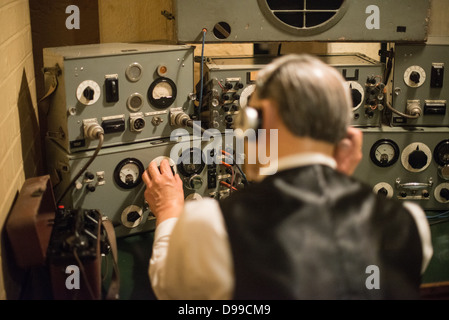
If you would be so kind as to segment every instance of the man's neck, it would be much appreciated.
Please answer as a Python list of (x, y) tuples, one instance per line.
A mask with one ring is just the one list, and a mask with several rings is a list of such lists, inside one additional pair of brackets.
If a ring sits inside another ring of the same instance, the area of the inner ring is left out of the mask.
[(329, 143), (312, 139), (307, 137), (297, 137), (290, 135), (284, 135), (279, 137), (280, 141), (278, 145), (278, 159), (298, 154), (307, 153), (319, 153), (331, 157), (334, 155), (335, 146)]
[[(268, 175), (271, 175), (275, 173), (280, 169), (284, 169), (306, 164), (315, 163), (327, 164), (334, 168), (336, 164), (333, 157), (335, 147), (331, 144), (326, 142), (315, 140), (311, 138), (302, 137), (298, 137), (290, 135), (279, 136), (277, 151), (277, 156), (271, 154), (269, 163), (254, 167), (256, 170), (251, 173), (250, 176), (257, 176), (256, 180), (262, 179)], [(273, 148), (270, 145), (270, 150)]]

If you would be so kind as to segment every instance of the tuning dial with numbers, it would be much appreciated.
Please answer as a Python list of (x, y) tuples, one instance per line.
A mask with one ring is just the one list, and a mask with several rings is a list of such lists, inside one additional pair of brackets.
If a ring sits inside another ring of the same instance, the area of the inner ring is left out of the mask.
[(404, 73), (404, 82), (410, 87), (415, 88), (419, 87), (425, 82), (426, 78), (426, 74), (423, 68), (419, 66), (416, 65), (408, 67)]

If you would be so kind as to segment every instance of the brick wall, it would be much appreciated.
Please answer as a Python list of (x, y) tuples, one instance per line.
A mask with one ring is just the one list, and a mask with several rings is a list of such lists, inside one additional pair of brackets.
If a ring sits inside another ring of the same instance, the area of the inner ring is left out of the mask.
[(40, 166), (39, 145), (39, 133), (37, 119), (37, 106), (35, 90), (35, 82), (28, 0), (0, 0), (0, 121), (0, 228), (1, 232), (0, 265), (0, 300), (9, 299), (11, 294), (17, 293), (17, 289), (7, 267), (5, 244), (5, 221), (17, 195), (26, 179), (37, 175)]

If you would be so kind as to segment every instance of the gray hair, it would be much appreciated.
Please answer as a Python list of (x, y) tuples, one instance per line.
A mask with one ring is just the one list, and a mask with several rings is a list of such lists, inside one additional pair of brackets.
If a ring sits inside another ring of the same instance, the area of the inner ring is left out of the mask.
[(294, 134), (301, 137), (308, 137), (318, 140), (336, 144), (345, 137), (352, 115), (352, 100), (349, 90), (342, 75), (334, 68), (326, 64), (317, 58), (306, 54), (291, 54), (276, 59), (265, 68), (259, 72), (256, 87), (259, 99), (271, 99), (278, 103), (279, 114), (288, 129)]

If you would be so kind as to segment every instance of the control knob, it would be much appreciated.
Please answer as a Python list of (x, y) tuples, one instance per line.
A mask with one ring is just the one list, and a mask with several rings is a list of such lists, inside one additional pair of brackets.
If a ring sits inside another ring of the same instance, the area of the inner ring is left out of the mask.
[(127, 218), (126, 218), (128, 222), (134, 223), (135, 222), (139, 219), (140, 219), (141, 215), (140, 216), (139, 212), (135, 211), (132, 211), (127, 214)]
[(420, 169), (424, 167), (427, 163), (428, 157), (425, 152), (424, 152), (420, 150), (418, 145), (415, 150), (409, 154), (408, 161), (408, 162), (413, 169)]
[(83, 92), (83, 96), (89, 101), (93, 100), (94, 98), (94, 93), (95, 93), (94, 89), (93, 89), (89, 86), (85, 88)]
[(419, 84), (421, 76), (420, 76), (419, 72), (415, 71), (412, 71), (410, 74), (409, 79), (416, 84)]
[(388, 194), (388, 190), (384, 187), (383, 187), (379, 189), (377, 193), (380, 195), (387, 196)]
[(440, 196), (447, 201), (449, 201), (449, 189), (445, 188), (442, 188), (440, 191)]
[(225, 88), (229, 90), (233, 88), (233, 87), (232, 83), (228, 82), (225, 83)]

